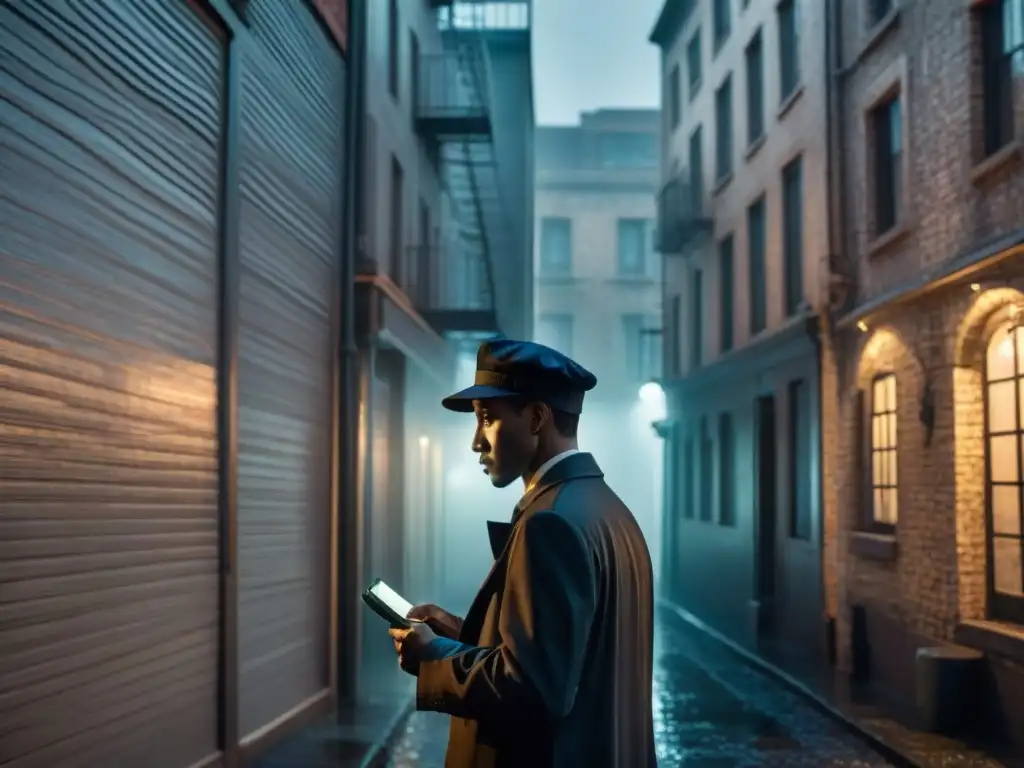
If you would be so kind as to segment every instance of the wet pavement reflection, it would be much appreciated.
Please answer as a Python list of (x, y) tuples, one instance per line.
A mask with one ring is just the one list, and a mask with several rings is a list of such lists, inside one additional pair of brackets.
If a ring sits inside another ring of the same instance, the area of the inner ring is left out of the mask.
[[(710, 643), (697, 631), (669, 615), (659, 616), (655, 649), (654, 710), (659, 763), (660, 767), (727, 768), (754, 766), (800, 766), (862, 768), (891, 765), (857, 737), (778, 682), (752, 668), (725, 649)], [(387, 765), (391, 768), (442, 768), (447, 735), (447, 717), (431, 713), (414, 713), (394, 745)]]

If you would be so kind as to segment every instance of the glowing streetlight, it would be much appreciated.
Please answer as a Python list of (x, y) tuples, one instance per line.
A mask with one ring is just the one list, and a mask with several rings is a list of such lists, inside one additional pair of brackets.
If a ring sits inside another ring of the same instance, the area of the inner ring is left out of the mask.
[(419, 436), (419, 444), (420, 448), (426, 450), (429, 446), (430, 442), (428, 436)]
[(639, 400), (644, 413), (645, 418), (651, 421), (657, 421), (666, 418), (666, 400), (665, 393), (660, 384), (654, 381), (649, 381), (641, 386), (638, 393)]

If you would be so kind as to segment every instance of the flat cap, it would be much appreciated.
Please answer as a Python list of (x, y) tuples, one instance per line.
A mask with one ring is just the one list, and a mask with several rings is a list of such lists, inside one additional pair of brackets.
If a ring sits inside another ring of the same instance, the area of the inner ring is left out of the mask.
[(523, 397), (545, 403), (555, 409), (574, 414), (582, 413), (584, 393), (594, 388), (598, 382), (595, 376), (569, 357), (549, 347), (532, 342), (503, 339), (484, 342), (478, 350), (477, 367), (474, 384), (444, 399), (441, 404), (448, 410), (460, 412), (473, 412), (472, 400), (484, 400), (511, 397)]

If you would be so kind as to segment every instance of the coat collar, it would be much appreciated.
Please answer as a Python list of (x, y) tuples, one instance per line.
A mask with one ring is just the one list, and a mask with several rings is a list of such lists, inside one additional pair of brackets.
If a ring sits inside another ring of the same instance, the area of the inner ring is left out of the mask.
[(487, 521), (488, 533), (494, 559), (498, 560), (509, 542), (513, 529), (536, 501), (549, 490), (568, 481), (587, 478), (600, 478), (604, 476), (591, 453), (578, 452), (564, 458), (553, 465), (545, 472), (538, 483), (525, 494), (515, 508), (511, 522)]

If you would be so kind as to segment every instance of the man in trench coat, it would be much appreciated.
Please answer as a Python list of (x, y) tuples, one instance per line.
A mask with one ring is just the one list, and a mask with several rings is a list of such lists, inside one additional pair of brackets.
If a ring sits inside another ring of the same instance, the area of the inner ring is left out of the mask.
[(409, 616), (423, 620), (410, 630), (390, 630), (404, 670), (417, 676), (417, 708), (452, 715), (445, 768), (656, 768), (652, 715), (653, 600), (651, 556), (634, 516), (606, 483), (594, 457), (577, 449), (576, 428), (585, 392), (597, 385), (594, 375), (553, 349), (528, 342), (497, 340), (481, 345), (474, 385), (442, 401), (447, 409), (475, 414), (477, 423), (472, 446), (495, 486), (503, 487), (521, 477), (527, 489), (508, 523), (488, 523), (495, 563), (463, 620), (433, 605), (416, 607)]

